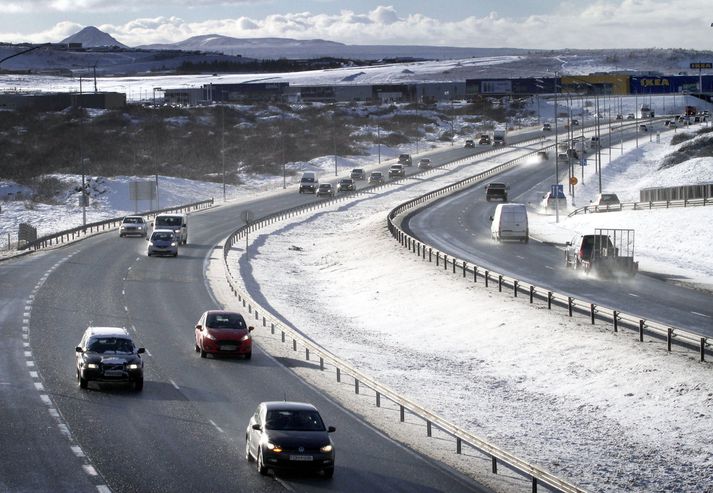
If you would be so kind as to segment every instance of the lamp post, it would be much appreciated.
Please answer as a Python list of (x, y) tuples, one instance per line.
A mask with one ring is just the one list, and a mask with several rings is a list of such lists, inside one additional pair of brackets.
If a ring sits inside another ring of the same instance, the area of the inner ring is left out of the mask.
[[(554, 86), (555, 91), (554, 110), (555, 134), (555, 179), (556, 189), (559, 182), (559, 160), (558, 137), (558, 92), (559, 88), (558, 81), (559, 74), (555, 71)], [(556, 195), (555, 200), (556, 223), (559, 223), (559, 201)], [(556, 194), (559, 191), (555, 190)]]
[(222, 172), (223, 198), (223, 202), (226, 202), (226, 177), (225, 154), (225, 106), (221, 104), (221, 152)]

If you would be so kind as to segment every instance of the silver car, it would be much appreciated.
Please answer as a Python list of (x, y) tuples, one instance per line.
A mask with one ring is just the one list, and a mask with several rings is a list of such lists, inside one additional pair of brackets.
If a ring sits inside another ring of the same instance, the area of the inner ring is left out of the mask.
[(121, 224), (119, 230), (119, 236), (121, 237), (134, 235), (144, 237), (147, 235), (148, 225), (142, 216), (125, 216)]

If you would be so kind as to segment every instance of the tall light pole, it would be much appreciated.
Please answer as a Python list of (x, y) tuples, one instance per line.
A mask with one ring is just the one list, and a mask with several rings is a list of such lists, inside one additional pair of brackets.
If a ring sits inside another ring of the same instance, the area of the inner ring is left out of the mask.
[(222, 170), (223, 198), (223, 202), (226, 202), (226, 177), (225, 154), (225, 106), (221, 104), (221, 152)]
[[(555, 170), (556, 168), (555, 177), (555, 193), (558, 193), (559, 175), (559, 160), (558, 137), (558, 107), (557, 109), (558, 101), (558, 80), (559, 74), (555, 71), (554, 86), (555, 91), (554, 110), (555, 132)], [(556, 223), (559, 223), (559, 201), (556, 195), (555, 200)]]

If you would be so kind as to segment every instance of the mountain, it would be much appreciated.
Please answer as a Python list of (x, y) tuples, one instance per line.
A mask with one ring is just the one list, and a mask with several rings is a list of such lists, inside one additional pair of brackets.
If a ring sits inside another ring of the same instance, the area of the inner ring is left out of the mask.
[(81, 43), (83, 47), (108, 47), (113, 46), (123, 48), (127, 48), (127, 46), (119, 42), (110, 35), (93, 26), (88, 26), (76, 33), (62, 40), (61, 43)]
[(527, 50), (504, 48), (467, 48), (428, 46), (374, 45), (351, 45), (319, 39), (303, 40), (288, 38), (236, 38), (213, 34), (192, 37), (177, 43), (143, 45), (136, 48), (155, 50), (209, 51), (260, 59), (276, 59), (280, 58), (297, 59), (306, 59), (328, 57), (368, 60), (389, 59), (447, 59), (466, 58), (476, 56), (497, 56), (513, 54), (524, 54)]

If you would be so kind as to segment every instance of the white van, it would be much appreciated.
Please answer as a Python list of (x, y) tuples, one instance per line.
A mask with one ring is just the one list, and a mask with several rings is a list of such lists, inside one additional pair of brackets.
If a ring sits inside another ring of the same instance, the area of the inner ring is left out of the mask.
[(299, 188), (299, 193), (316, 193), (319, 184), (316, 172), (306, 171), (308, 172), (304, 172), (301, 178)]
[(167, 229), (173, 231), (179, 244), (187, 244), (188, 235), (187, 218), (185, 214), (175, 213), (161, 213), (156, 216), (153, 223), (153, 227), (155, 230), (160, 229)]
[(518, 240), (527, 243), (529, 238), (528, 220), (526, 207), (524, 204), (512, 203), (499, 204), (496, 208), (494, 215), (490, 218), (492, 222), (491, 227), (491, 237), (497, 241), (508, 240)]

